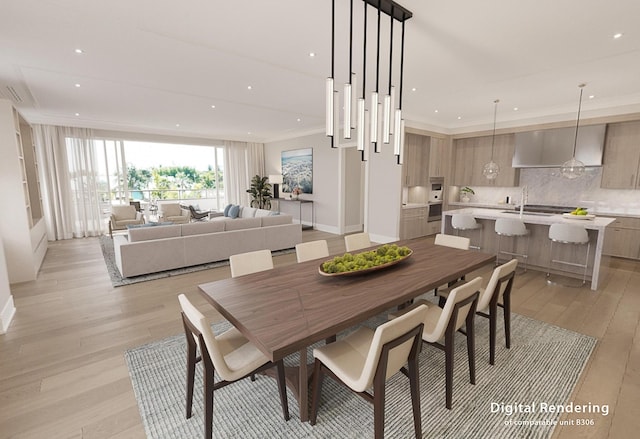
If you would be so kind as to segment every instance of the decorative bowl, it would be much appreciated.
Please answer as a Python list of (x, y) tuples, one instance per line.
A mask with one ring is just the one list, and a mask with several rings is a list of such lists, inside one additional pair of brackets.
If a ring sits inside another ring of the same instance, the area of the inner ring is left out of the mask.
[[(323, 267), (324, 263), (332, 261), (333, 259), (325, 261), (319, 265), (318, 270), (319, 274), (325, 276), (329, 277), (344, 276), (348, 276), (359, 275), (383, 269), (390, 267), (399, 263), (410, 257), (414, 252), (409, 248), (409, 253), (394, 260), (370, 267), (356, 270), (332, 273), (324, 272)], [(376, 251), (378, 249), (370, 250), (368, 251), (354, 254), (354, 256), (372, 251)]]

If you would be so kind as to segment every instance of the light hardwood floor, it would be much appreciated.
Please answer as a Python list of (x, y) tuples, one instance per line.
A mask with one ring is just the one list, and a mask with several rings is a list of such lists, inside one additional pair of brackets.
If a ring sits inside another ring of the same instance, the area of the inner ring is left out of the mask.
[[(123, 355), (126, 349), (182, 332), (177, 295), (183, 291), (214, 320), (221, 318), (199, 295), (196, 285), (230, 276), (229, 268), (225, 267), (117, 288), (112, 288), (103, 260), (98, 240), (94, 238), (52, 242), (37, 280), (12, 286), (17, 313), (7, 333), (0, 337), (0, 438), (145, 438)], [(566, 419), (594, 419), (595, 426), (567, 426), (555, 428), (554, 438), (636, 438), (640, 407), (640, 263), (615, 258), (599, 292), (592, 292), (586, 287), (577, 289), (546, 285), (544, 273), (531, 271), (517, 276), (513, 298), (513, 311), (575, 331), (596, 337), (599, 341), (572, 397), (574, 403), (610, 404), (610, 415), (571, 415)], [(304, 240), (328, 239), (331, 253), (344, 252), (343, 237), (315, 231), (304, 231)], [(295, 264), (295, 253), (276, 257), (275, 264)], [(478, 272), (487, 280), (492, 266)]]

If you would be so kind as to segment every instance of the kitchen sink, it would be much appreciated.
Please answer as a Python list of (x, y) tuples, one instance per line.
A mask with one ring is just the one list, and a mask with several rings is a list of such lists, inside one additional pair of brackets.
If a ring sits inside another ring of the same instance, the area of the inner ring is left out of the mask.
[[(553, 216), (554, 214), (549, 213), (535, 212), (531, 212), (525, 211), (522, 213), (527, 215), (546, 216)], [(509, 210), (505, 211), (502, 211), (502, 213), (515, 214), (519, 215), (520, 213), (519, 211)]]

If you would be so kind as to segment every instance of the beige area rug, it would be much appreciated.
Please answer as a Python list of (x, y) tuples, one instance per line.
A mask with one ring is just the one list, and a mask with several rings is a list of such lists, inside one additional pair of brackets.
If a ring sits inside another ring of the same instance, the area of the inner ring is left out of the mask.
[[(465, 337), (456, 333), (456, 342), (453, 410), (447, 410), (444, 405), (445, 369), (443, 352), (425, 345), (420, 357), (420, 372), (422, 421), (424, 438), (550, 438), (560, 414), (541, 410), (541, 404), (566, 406), (571, 403), (569, 397), (596, 343), (596, 339), (514, 314), (512, 318), (512, 348), (505, 350), (503, 331), (499, 328), (495, 367), (488, 364), (488, 320), (481, 318), (476, 319), (477, 385), (469, 384)], [(215, 392), (213, 429), (215, 438), (373, 438), (373, 410), (371, 405), (327, 378), (324, 384), (317, 424), (300, 423), (296, 399), (289, 393), (290, 422), (283, 421), (275, 380), (260, 375), (255, 382), (244, 380)], [(185, 335), (178, 335), (127, 351), (125, 355), (142, 419), (148, 438), (199, 438), (203, 433), (202, 368), (198, 365), (195, 387), (193, 418), (187, 420), (184, 415), (185, 393)], [(385, 436), (389, 438), (408, 438), (414, 435), (407, 377), (397, 373), (387, 384)], [(536, 409), (529, 413), (506, 413), (515, 404), (535, 405)], [(385, 319), (382, 315), (365, 323), (373, 327)], [(228, 327), (228, 322), (214, 325), (216, 333)], [(292, 365), (297, 361), (296, 354), (284, 360)], [(602, 421), (601, 414), (589, 414), (597, 422)]]
[[(229, 265), (229, 261), (227, 260), (181, 268), (154, 273), (130, 277), (122, 277), (116, 265), (115, 260), (113, 241), (109, 236), (104, 235), (99, 237), (101, 249), (113, 287), (117, 287), (147, 281), (185, 274), (219, 267)], [(273, 255), (276, 256), (295, 252), (295, 249), (286, 249), (272, 252)]]

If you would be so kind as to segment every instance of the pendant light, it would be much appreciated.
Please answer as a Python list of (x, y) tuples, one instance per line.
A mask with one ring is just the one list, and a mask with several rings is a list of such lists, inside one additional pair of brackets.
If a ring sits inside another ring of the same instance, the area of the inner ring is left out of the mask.
[(496, 127), (497, 107), (499, 99), (494, 100), (494, 116), (493, 129), (491, 151), (491, 160), (483, 166), (483, 174), (487, 179), (491, 180), (495, 180), (500, 172), (500, 168), (498, 164), (494, 160), (494, 153), (495, 139)]
[(332, 17), (331, 28), (331, 76), (326, 79), (325, 89), (326, 109), (326, 136), (331, 137), (331, 147), (335, 149), (334, 138), (335, 106), (334, 99), (334, 78), (335, 56), (335, 0), (332, 0), (331, 5), (332, 5), (331, 10)]
[(379, 87), (380, 52), (380, 35), (381, 13), (381, 2), (378, 2), (377, 9), (377, 38), (376, 61), (376, 73), (375, 90), (371, 93), (370, 108), (370, 140), (374, 147), (374, 152), (378, 153), (381, 152), (379, 139), (378, 138), (378, 125), (379, 97), (378, 93)]
[(580, 94), (578, 111), (577, 118), (574, 141), (573, 151), (573, 155), (571, 159), (563, 163), (561, 170), (561, 175), (566, 178), (572, 180), (581, 177), (585, 171), (585, 167), (584, 163), (576, 159), (576, 152), (578, 133), (581, 109), (583, 90), (586, 84), (581, 84), (578, 86), (580, 89)]

